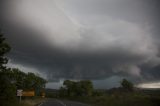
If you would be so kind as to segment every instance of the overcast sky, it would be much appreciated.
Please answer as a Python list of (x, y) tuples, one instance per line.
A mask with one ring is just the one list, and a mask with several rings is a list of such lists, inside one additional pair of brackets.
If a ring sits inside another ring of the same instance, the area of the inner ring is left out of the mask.
[(120, 80), (123, 78), (127, 78), (142, 87), (160, 87), (160, 42), (159, 44), (160, 36), (160, 29), (159, 31), (160, 23), (160, 4), (159, 0), (0, 0), (0, 26), (13, 50), (8, 55), (10, 59), (8, 66), (13, 67), (17, 67), (26, 72), (33, 72), (38, 73), (45, 78), (47, 78), (50, 82), (46, 87), (57, 88), (63, 83), (63, 80), (67, 79), (77, 80), (84, 79), (89, 79), (93, 81), (96, 88), (107, 88), (119, 86)]

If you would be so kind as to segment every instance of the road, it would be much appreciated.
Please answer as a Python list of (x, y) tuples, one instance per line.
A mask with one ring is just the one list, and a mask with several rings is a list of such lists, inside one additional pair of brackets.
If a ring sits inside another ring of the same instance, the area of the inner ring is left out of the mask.
[(90, 106), (79, 102), (67, 101), (63, 101), (55, 99), (49, 99), (39, 105), (40, 106)]

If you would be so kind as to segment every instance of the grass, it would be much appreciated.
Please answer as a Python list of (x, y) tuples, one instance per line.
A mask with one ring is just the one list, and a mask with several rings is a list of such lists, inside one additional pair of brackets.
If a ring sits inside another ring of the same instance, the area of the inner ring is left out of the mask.
[(23, 98), (21, 102), (21, 104), (20, 102), (18, 106), (36, 106), (47, 99), (39, 97), (32, 97), (34, 98), (30, 97), (32, 98), (24, 98), (26, 99)]
[(68, 98), (65, 99), (76, 101), (82, 102), (88, 104), (90, 104), (92, 106), (160, 106), (160, 96), (158, 96), (154, 97), (149, 95), (138, 93), (117, 93), (113, 94), (107, 94), (99, 96), (82, 97), (78, 97)]
[(51, 98), (55, 98), (63, 100), (67, 100), (76, 101), (88, 104), (90, 104), (90, 106), (160, 106), (160, 91), (159, 89), (155, 90), (151, 89), (138, 89), (132, 92), (126, 92), (122, 90), (116, 89), (112, 89), (114, 90), (100, 90), (95, 94), (92, 95), (94, 96), (78, 96), (74, 97), (66, 96), (58, 96), (58, 91), (55, 91), (54, 89), (53, 93), (51, 89), (50, 92), (48, 92), (46, 96)]
[(131, 95), (114, 95), (110, 96), (104, 95), (106, 96), (92, 97), (90, 99), (90, 104), (92, 104), (94, 106), (153, 106), (153, 104), (149, 99), (149, 97), (145, 96), (135, 95), (137, 96)]

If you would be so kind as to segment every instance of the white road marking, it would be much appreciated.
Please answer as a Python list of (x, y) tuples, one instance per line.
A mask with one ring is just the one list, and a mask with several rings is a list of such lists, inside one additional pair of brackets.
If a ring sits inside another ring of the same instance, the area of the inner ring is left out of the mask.
[(57, 102), (64, 106), (68, 106), (62, 102), (62, 101), (55, 99)]
[(40, 106), (44, 103), (43, 102), (38, 105), (39, 106)]

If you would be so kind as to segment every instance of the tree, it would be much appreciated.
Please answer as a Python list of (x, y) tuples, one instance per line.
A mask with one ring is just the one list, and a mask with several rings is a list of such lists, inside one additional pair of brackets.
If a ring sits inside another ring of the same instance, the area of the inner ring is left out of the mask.
[[(72, 96), (70, 97), (79, 96), (91, 96), (93, 92), (93, 86), (92, 82), (88, 80), (76, 81), (65, 80), (63, 84), (64, 86), (65, 87), (61, 87), (60, 92), (61, 95)], [(64, 93), (66, 94), (63, 94)]]
[(133, 91), (134, 85), (133, 87), (133, 83), (125, 79), (123, 79), (121, 83), (122, 88), (124, 88), (124, 90), (131, 91)]
[(74, 91), (75, 87), (74, 85), (75, 85), (73, 81), (67, 80), (66, 79), (63, 83), (64, 86), (66, 90), (68, 96), (74, 96), (75, 94), (74, 95), (75, 89)]
[(15, 96), (16, 92), (16, 86), (15, 85), (11, 83), (9, 76), (8, 78), (8, 73), (5, 71), (0, 71), (0, 106), (10, 106), (12, 104), (16, 102), (16, 94)]
[(31, 72), (25, 73), (16, 68), (12, 68), (14, 69), (11, 69), (10, 74), (11, 72), (11, 81), (14, 82), (15, 86), (16, 84), (17, 89), (30, 90), (35, 90), (36, 94), (39, 95), (40, 95), (40, 93), (43, 89), (44, 91), (45, 85), (47, 82), (47, 81), (39, 76), (34, 74), (34, 73)]
[(91, 96), (93, 92), (93, 85), (91, 81), (89, 80), (83, 80), (79, 82), (80, 84), (80, 86), (82, 90), (82, 95), (89, 96)]
[(25, 82), (25, 89), (34, 89), (37, 95), (40, 95), (40, 92), (45, 88), (45, 84), (48, 82), (46, 80), (38, 76), (33, 73), (29, 72), (28, 74), (27, 72), (26, 78), (24, 84)]
[(13, 101), (14, 103), (16, 98), (15, 94), (16, 90), (15, 87), (14, 83), (13, 85), (10, 79), (11, 73), (10, 74), (10, 69), (6, 68), (5, 64), (7, 64), (8, 60), (5, 55), (10, 51), (10, 46), (6, 43), (5, 39), (2, 34), (1, 32), (0, 35), (0, 106), (10, 106), (12, 104), (13, 106)]
[(24, 89), (25, 87), (25, 83), (24, 82), (26, 78), (27, 75), (25, 75), (27, 74), (21, 71), (17, 68), (13, 68), (12, 70), (11, 68), (11, 73), (12, 73), (11, 77), (11, 81), (16, 85), (17, 89)]
[(2, 33), (0, 31), (0, 70), (4, 69), (5, 66), (3, 65), (7, 64), (8, 60), (5, 56), (5, 54), (9, 52), (10, 50), (10, 46), (6, 43), (5, 38), (4, 38)]

